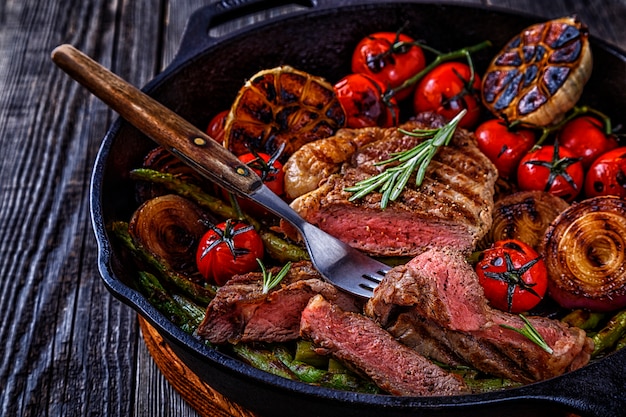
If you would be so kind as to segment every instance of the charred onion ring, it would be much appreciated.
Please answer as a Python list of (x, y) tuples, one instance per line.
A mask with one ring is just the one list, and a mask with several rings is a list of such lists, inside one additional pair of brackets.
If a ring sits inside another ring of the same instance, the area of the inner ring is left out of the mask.
[(492, 243), (500, 240), (513, 239), (520, 240), (537, 250), (539, 247), (549, 225), (561, 212), (570, 206), (566, 201), (550, 193), (541, 191), (522, 191), (503, 197), (495, 203), (492, 226), (486, 238)]
[(574, 204), (559, 215), (547, 230), (543, 243), (543, 252), (549, 276), (549, 292), (552, 298), (564, 308), (584, 308), (595, 311), (610, 311), (626, 307), (626, 200), (615, 197), (596, 197)]
[(177, 195), (169, 194), (154, 198), (145, 202), (136, 210), (129, 223), (129, 231), (135, 242), (165, 263), (173, 270), (180, 272), (190, 277), (197, 273), (195, 258), (198, 242), (208, 228), (204, 212), (192, 202)]

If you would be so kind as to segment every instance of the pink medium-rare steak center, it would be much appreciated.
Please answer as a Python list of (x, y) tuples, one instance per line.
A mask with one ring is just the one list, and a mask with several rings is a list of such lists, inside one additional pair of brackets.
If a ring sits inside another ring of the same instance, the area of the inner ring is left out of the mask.
[[(494, 187), (497, 176), (497, 170), (478, 148), (472, 134), (462, 129), (456, 131), (450, 145), (440, 148), (427, 170), (422, 186), (416, 187), (414, 174), (398, 199), (390, 203), (385, 210), (380, 208), (381, 193), (373, 192), (358, 201), (348, 201), (352, 194), (344, 189), (381, 172), (385, 168), (374, 164), (389, 158), (392, 153), (409, 150), (425, 139), (405, 134), (396, 128), (365, 128), (356, 131), (356, 136), (363, 135), (368, 137), (368, 141), (357, 141), (354, 135), (340, 135), (332, 139), (334, 145), (340, 137), (363, 145), (354, 147), (354, 153), (345, 157), (345, 162), (337, 166), (337, 172), (322, 180), (317, 188), (295, 199), (291, 205), (303, 218), (354, 247), (374, 255), (385, 256), (415, 256), (429, 246), (449, 247), (466, 252), (471, 250), (490, 228), (492, 215)], [(429, 128), (441, 122), (436, 119), (423, 116), (420, 120), (409, 122), (401, 127), (405, 130)], [(316, 166), (324, 152), (332, 152), (332, 148), (324, 144), (325, 139), (316, 142), (317, 156), (306, 159), (312, 166)], [(301, 173), (306, 171), (300, 166)]]

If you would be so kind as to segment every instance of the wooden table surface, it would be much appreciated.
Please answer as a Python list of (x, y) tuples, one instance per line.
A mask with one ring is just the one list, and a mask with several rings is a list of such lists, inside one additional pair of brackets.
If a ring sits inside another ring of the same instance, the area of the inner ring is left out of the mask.
[[(0, 416), (193, 416), (198, 415), (163, 378), (149, 353), (139, 331), (136, 313), (110, 295), (99, 278), (96, 262), (96, 244), (90, 224), (88, 201), (91, 170), (101, 139), (116, 115), (54, 66), (49, 57), (52, 49), (62, 43), (71, 43), (137, 86), (144, 85), (172, 60), (188, 17), (207, 0), (144, 0), (122, 1), (100, 0), (3, 0), (0, 4), (0, 308)], [(577, 13), (590, 28), (592, 34), (626, 50), (626, 0), (464, 0), (468, 3), (493, 5), (551, 18)], [(275, 10), (227, 24), (224, 31), (282, 12)]]

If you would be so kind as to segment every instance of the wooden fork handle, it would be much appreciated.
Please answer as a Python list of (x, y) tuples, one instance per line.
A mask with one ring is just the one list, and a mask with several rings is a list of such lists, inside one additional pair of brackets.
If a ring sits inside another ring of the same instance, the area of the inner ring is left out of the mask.
[(205, 133), (157, 101), (127, 82), (72, 46), (65, 44), (54, 49), (51, 55), (54, 63), (134, 126), (153, 140), (166, 148), (202, 174), (230, 191), (249, 196), (262, 186), (262, 181), (252, 170), (224, 147), (211, 138)]

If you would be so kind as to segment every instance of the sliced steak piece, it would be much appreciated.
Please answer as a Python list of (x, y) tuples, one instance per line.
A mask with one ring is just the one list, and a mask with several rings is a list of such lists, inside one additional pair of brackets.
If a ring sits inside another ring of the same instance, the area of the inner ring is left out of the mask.
[(370, 319), (360, 314), (343, 311), (337, 306), (326, 301), (320, 294), (311, 299), (302, 314), (301, 329), (302, 336), (309, 339), (335, 357), (368, 375), (381, 389), (394, 395), (420, 396), (461, 394), (470, 392), (459, 376), (447, 372), (435, 365), (415, 351), (399, 343), (388, 333)]
[(265, 295), (262, 291), (262, 274), (255, 272), (234, 277), (218, 290), (215, 297), (208, 306), (205, 317), (198, 329), (198, 335), (215, 344), (256, 341), (271, 342), (282, 342), (297, 339), (299, 335), (300, 317), (310, 298), (317, 294), (321, 294), (348, 310), (361, 311), (359, 302), (325, 282), (309, 262), (304, 261), (292, 265), (291, 269), (279, 286)]
[[(316, 189), (295, 199), (291, 205), (302, 217), (354, 247), (374, 255), (385, 256), (414, 256), (430, 245), (455, 248), (462, 251), (470, 251), (490, 228), (493, 205), (494, 185), (497, 178), (497, 168), (479, 151), (473, 134), (461, 129), (457, 130), (450, 145), (440, 148), (427, 170), (425, 180), (420, 187), (416, 187), (413, 175), (401, 195), (384, 210), (380, 208), (381, 193), (373, 192), (358, 201), (350, 202), (351, 193), (343, 190), (380, 172), (384, 168), (374, 164), (390, 157), (392, 153), (408, 150), (420, 143), (424, 139), (404, 134), (396, 128), (369, 128), (356, 133), (367, 136), (368, 140), (360, 141), (367, 144), (356, 148), (350, 159), (343, 155), (346, 160), (338, 173), (331, 175)], [(427, 128), (437, 123), (437, 118), (409, 122), (401, 127), (407, 130)], [(322, 156), (310, 157), (312, 167)], [(321, 153), (325, 148), (322, 141), (318, 146)], [(352, 143), (360, 142), (351, 136)], [(372, 142), (371, 136), (378, 138)]]
[(443, 249), (431, 248), (401, 267), (396, 267), (387, 275), (365, 307), (366, 313), (387, 328), (390, 333), (426, 356), (451, 364), (462, 362), (487, 373), (526, 383), (546, 379), (583, 366), (589, 361), (593, 343), (582, 330), (551, 319), (540, 317), (528, 317), (530, 322), (554, 351), (551, 355), (525, 337), (501, 326), (506, 325), (521, 329), (524, 324), (519, 316), (493, 309), (488, 305), (474, 271), (460, 252)]

